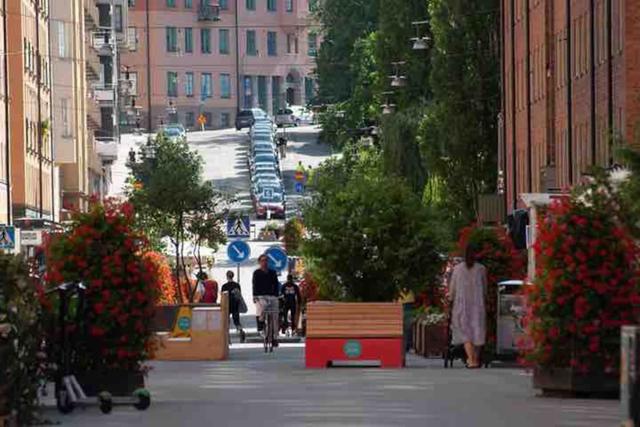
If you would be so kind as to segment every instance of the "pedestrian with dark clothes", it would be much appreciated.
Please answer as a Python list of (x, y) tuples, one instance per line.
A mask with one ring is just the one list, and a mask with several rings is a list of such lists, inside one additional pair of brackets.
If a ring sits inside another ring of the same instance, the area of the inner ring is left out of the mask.
[(281, 295), (284, 299), (284, 329), (288, 329), (288, 315), (291, 314), (291, 327), (293, 332), (295, 332), (297, 323), (297, 308), (299, 307), (301, 300), (301, 296), (299, 287), (293, 280), (293, 276), (289, 274), (286, 282), (281, 289)]
[(240, 321), (240, 306), (242, 303), (242, 296), (240, 284), (234, 281), (234, 272), (229, 270), (226, 274), (227, 282), (221, 287), (221, 293), (228, 292), (229, 296), (229, 308), (232, 319), (236, 329), (240, 333), (240, 342), (245, 342), (246, 336)]

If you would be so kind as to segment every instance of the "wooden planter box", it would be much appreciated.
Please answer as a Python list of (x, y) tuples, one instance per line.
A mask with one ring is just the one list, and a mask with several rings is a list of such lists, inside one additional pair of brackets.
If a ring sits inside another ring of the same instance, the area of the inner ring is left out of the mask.
[(570, 396), (581, 397), (585, 396), (596, 397), (607, 397), (616, 398), (619, 396), (620, 384), (620, 379), (618, 375), (608, 375), (601, 373), (579, 374), (571, 368), (555, 368), (537, 367), (534, 369), (533, 382), (534, 388), (542, 390), (543, 395), (550, 396)]
[(424, 322), (418, 321), (413, 323), (414, 350), (415, 354), (425, 357), (436, 356), (443, 356), (446, 354), (448, 347), (448, 332), (446, 323), (447, 322), (435, 325), (429, 325)]
[(362, 363), (377, 362), (384, 368), (401, 368), (405, 365), (403, 338), (403, 308), (401, 304), (391, 303), (348, 303), (315, 302), (307, 304), (307, 324), (305, 354), (306, 368), (326, 368), (337, 362), (358, 362)]
[(155, 307), (155, 312), (154, 319), (152, 323), (152, 330), (155, 332), (159, 332), (170, 331), (173, 327), (177, 313), (181, 305), (160, 305)]
[(91, 371), (77, 374), (76, 378), (87, 396), (96, 396), (101, 392), (106, 391), (110, 393), (114, 396), (131, 396), (135, 390), (145, 387), (144, 374), (138, 371), (110, 370), (108, 371)]

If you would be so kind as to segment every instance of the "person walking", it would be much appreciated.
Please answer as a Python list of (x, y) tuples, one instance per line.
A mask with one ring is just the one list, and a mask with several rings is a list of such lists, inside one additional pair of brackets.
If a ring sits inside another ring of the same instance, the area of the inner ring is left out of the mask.
[(299, 287), (293, 280), (293, 276), (289, 274), (286, 281), (281, 288), (281, 295), (284, 299), (284, 311), (283, 315), (284, 327), (285, 332), (289, 326), (288, 321), (288, 315), (291, 314), (291, 326), (292, 332), (295, 332), (297, 328), (297, 310), (301, 302), (301, 296)]
[(215, 280), (209, 279), (207, 273), (201, 272), (199, 275), (199, 280), (198, 291), (200, 295), (200, 303), (213, 304), (217, 303), (218, 289), (218, 284)]
[[(259, 268), (254, 271), (252, 281), (253, 300), (256, 305), (256, 315), (257, 327), (259, 332), (264, 329), (264, 318), (263, 314), (266, 309), (278, 306), (279, 284), (276, 271), (269, 268), (267, 256), (264, 254), (258, 258)], [(273, 316), (274, 321), (273, 330), (279, 331), (278, 320), (278, 316)], [(274, 346), (277, 346), (277, 336), (274, 342)]]
[(486, 268), (476, 261), (474, 246), (468, 245), (465, 251), (465, 261), (454, 267), (451, 278), (449, 292), (449, 296), (452, 303), (451, 321), (452, 335), (452, 341), (454, 345), (463, 344), (467, 357), (467, 368), (480, 368), (480, 351), (486, 340), (486, 318), (485, 303), (487, 288), (487, 279)]
[(227, 282), (221, 287), (221, 293), (228, 292), (229, 296), (229, 309), (234, 325), (240, 336), (241, 343), (244, 343), (246, 339), (246, 335), (242, 327), (240, 320), (240, 316), (241, 306), (244, 302), (242, 296), (240, 284), (234, 281), (234, 272), (230, 270), (226, 273)]

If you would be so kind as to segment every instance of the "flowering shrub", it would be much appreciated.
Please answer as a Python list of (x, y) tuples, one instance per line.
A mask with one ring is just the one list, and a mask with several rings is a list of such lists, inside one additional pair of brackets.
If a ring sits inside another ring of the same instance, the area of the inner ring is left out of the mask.
[(538, 226), (535, 246), (536, 262), (536, 279), (528, 294), (528, 327), (533, 346), (525, 354), (525, 361), (543, 366), (572, 367), (583, 373), (588, 371), (615, 372), (619, 366), (620, 326), (635, 322), (640, 300), (638, 290), (640, 249), (618, 218), (620, 206), (617, 195), (611, 193), (606, 183), (599, 182), (567, 198), (554, 202)]
[(497, 284), (504, 280), (525, 278), (525, 254), (518, 251), (506, 231), (500, 228), (482, 227), (472, 225), (461, 230), (458, 242), (456, 255), (463, 257), (466, 246), (472, 244), (476, 249), (477, 260), (487, 268), (488, 294), (486, 303), (487, 319), (487, 342), (489, 346), (494, 345), (496, 337), (497, 289)]
[(158, 297), (156, 303), (165, 305), (176, 304), (176, 286), (173, 277), (173, 272), (165, 256), (160, 253), (151, 251), (144, 254), (144, 259), (149, 262), (154, 266), (159, 288)]
[(81, 281), (86, 287), (86, 311), (77, 350), (78, 356), (76, 370), (94, 370), (112, 369), (135, 370), (142, 368), (142, 364), (150, 355), (153, 349), (151, 323), (153, 318), (155, 302), (158, 297), (158, 283), (157, 270), (152, 261), (143, 256), (146, 249), (145, 239), (133, 230), (133, 208), (127, 203), (106, 202), (106, 205), (94, 204), (88, 213), (78, 213), (74, 215), (70, 228), (64, 233), (53, 237), (47, 247), (48, 262), (45, 279), (51, 286), (66, 282)]
[(284, 245), (286, 250), (289, 255), (296, 255), (300, 248), (303, 238), (304, 230), (304, 226), (301, 220), (297, 218), (293, 218), (285, 224), (284, 233)]
[(303, 279), (300, 284), (300, 289), (302, 298), (305, 303), (315, 301), (318, 299), (319, 288), (318, 284), (314, 278), (311, 273), (305, 271)]

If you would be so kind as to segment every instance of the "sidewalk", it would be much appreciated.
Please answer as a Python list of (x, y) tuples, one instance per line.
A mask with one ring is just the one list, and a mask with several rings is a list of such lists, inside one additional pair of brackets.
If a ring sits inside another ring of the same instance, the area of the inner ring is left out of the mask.
[(618, 401), (537, 398), (530, 385), (531, 377), (520, 369), (494, 368), (470, 371), (460, 367), (445, 370), (440, 359), (427, 360), (409, 356), (407, 369), (395, 370), (348, 368), (321, 370), (306, 370), (303, 366), (303, 345), (283, 345), (272, 354), (264, 354), (260, 344), (232, 345), (230, 361), (214, 363), (194, 362), (154, 362), (148, 384), (152, 394), (152, 406), (147, 412), (140, 412), (128, 407), (118, 407), (108, 416), (101, 414), (96, 407), (77, 411), (65, 418), (52, 410), (48, 411), (48, 418), (65, 421), (63, 426), (213, 426), (344, 426), (406, 426), (410, 427), (499, 426), (578, 426), (593, 427), (618, 425), (619, 405)]

